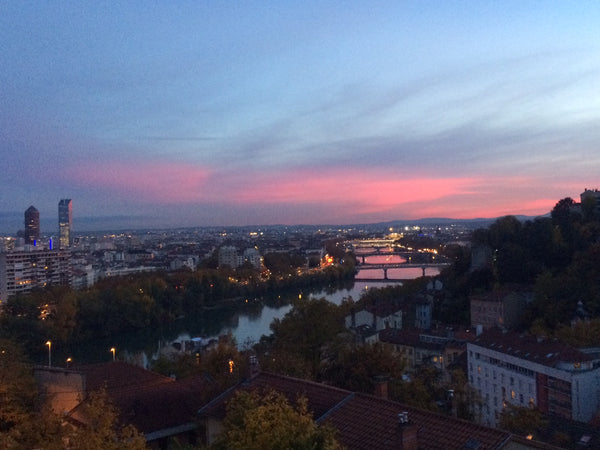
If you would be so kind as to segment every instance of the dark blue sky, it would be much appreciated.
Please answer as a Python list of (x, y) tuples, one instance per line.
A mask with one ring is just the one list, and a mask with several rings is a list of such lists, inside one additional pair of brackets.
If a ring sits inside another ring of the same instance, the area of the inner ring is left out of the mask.
[(169, 226), (368, 222), (436, 216), (464, 218), (547, 213), (561, 197), (577, 197), (583, 189), (599, 187), (600, 151), (600, 3), (542, 1), (236, 2), (15, 2), (0, 2), (0, 156), (4, 164), (0, 185), (0, 212), (22, 212), (33, 203), (44, 217), (55, 217), (59, 198), (73, 198), (75, 216), (104, 220), (126, 216), (139, 226)]

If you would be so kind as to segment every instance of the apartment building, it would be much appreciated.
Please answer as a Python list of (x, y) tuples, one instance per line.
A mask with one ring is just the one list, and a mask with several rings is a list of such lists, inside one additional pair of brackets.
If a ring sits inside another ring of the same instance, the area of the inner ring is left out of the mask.
[(493, 426), (497, 425), (499, 415), (507, 404), (524, 407), (537, 407), (541, 412), (576, 421), (589, 422), (600, 408), (600, 348), (578, 349), (556, 341), (511, 333), (505, 333), (496, 328), (483, 333), (472, 342), (467, 343), (468, 378), (471, 386), (478, 390), (483, 401), (482, 419), (485, 424)]
[(35, 288), (40, 288), (51, 285), (72, 285), (71, 253), (67, 251), (45, 249), (38, 247), (27, 246), (21, 249), (0, 253), (0, 302), (13, 295), (28, 292)]

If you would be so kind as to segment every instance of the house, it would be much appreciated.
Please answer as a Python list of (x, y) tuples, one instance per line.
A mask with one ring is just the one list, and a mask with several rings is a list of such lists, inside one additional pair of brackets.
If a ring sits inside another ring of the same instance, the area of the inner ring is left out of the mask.
[(81, 412), (81, 399), (91, 392), (104, 389), (108, 396), (119, 412), (119, 420), (123, 425), (130, 424), (143, 434), (150, 448), (157, 449), (167, 448), (174, 441), (183, 444), (194, 444), (197, 438), (196, 431), (197, 425), (195, 419), (198, 409), (217, 393), (211, 380), (201, 376), (180, 380), (175, 380), (124, 362), (117, 361), (108, 363), (82, 366), (75, 370), (47, 367), (36, 367), (34, 372), (42, 391), (47, 397), (53, 410), (64, 415), (71, 424), (85, 423), (86, 419)]
[(480, 330), (486, 330), (494, 327), (498, 327), (508, 329), (513, 329), (519, 322), (521, 316), (527, 304), (532, 298), (532, 294), (521, 289), (508, 287), (510, 288), (499, 289), (481, 294), (471, 295), (470, 302), (471, 326)]
[(352, 311), (352, 313), (345, 317), (345, 326), (349, 329), (355, 329), (366, 325), (371, 327), (376, 331), (391, 328), (398, 329), (402, 329), (403, 313), (402, 309), (397, 308), (389, 304), (375, 304), (368, 306), (364, 309), (357, 312)]
[(441, 370), (445, 370), (448, 366), (457, 362), (462, 354), (466, 351), (465, 341), (472, 336), (468, 333), (456, 333), (445, 330), (441, 333), (437, 333), (433, 331), (426, 332), (416, 329), (408, 329), (404, 330), (384, 330), (379, 333), (379, 341), (400, 355), (408, 370), (424, 364), (431, 364)]

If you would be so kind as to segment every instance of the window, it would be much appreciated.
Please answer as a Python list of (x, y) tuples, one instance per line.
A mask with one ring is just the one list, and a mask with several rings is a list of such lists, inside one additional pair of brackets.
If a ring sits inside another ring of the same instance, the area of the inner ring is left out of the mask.
[(514, 399), (516, 398), (516, 394), (514, 390), (511, 390), (511, 398)]

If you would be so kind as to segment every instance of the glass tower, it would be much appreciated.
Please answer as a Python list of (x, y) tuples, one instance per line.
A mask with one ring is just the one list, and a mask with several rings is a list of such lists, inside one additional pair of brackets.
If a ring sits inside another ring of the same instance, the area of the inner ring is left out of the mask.
[(40, 224), (39, 211), (35, 207), (31, 206), (24, 213), (25, 240), (26, 244), (36, 245), (37, 241), (39, 240), (40, 234)]
[(67, 248), (71, 246), (72, 240), (72, 199), (60, 199), (58, 207), (59, 231), (59, 244), (60, 248)]

